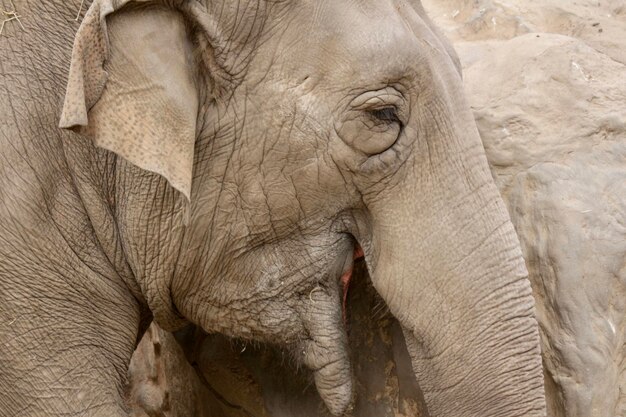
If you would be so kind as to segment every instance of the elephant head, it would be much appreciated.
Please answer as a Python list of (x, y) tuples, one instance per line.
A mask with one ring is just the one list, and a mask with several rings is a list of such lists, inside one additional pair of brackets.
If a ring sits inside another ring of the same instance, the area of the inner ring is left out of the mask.
[(492, 178), (472, 116), (464, 97), (455, 53), (431, 24), (417, 0), (376, 1), (180, 0), (95, 0), (76, 37), (61, 125), (91, 138), (95, 145), (119, 155), (116, 171), (124, 199), (116, 204), (117, 225), (126, 257), (148, 306), (161, 326), (174, 330), (185, 318), (212, 332), (288, 345), (298, 361), (313, 369), (318, 390), (333, 415), (343, 414), (351, 402), (351, 372), (342, 317), (342, 278), (352, 268), (353, 254), (362, 249), (374, 286), (402, 325), (414, 370), (432, 416), (540, 416), (545, 414), (538, 333), (530, 287), (516, 236)]

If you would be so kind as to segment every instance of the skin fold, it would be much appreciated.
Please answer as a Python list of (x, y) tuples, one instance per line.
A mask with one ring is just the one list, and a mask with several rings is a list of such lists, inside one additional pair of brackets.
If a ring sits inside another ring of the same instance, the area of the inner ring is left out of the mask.
[(332, 415), (341, 415), (351, 407), (353, 382), (342, 311), (346, 282), (355, 255), (363, 255), (374, 286), (402, 326), (414, 371), (431, 416), (545, 416), (545, 406), (537, 325), (531, 293), (517, 238), (490, 174), (473, 118), (462, 92), (462, 83), (455, 52), (433, 27), (418, 2), (406, 0), (344, 2), (327, 0), (158, 1), (94, 0), (78, 29), (67, 22), (75, 10), (64, 2), (15, 1), (27, 30), (10, 29), (0, 46), (0, 255), (0, 416), (127, 416), (124, 390), (127, 367), (136, 342), (152, 319), (169, 331), (191, 322), (206, 330), (240, 338), (270, 342), (288, 348), (299, 362), (313, 370), (317, 389)]

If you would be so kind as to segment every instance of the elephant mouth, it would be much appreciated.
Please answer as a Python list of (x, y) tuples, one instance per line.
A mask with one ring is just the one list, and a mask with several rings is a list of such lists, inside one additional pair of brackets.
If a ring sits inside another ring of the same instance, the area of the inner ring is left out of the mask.
[(354, 247), (352, 257), (348, 257), (345, 264), (340, 277), (340, 282), (342, 290), (342, 315), (344, 324), (347, 328), (347, 302), (350, 285), (352, 279), (354, 268), (354, 261), (364, 258), (364, 254), (361, 246), (357, 243)]

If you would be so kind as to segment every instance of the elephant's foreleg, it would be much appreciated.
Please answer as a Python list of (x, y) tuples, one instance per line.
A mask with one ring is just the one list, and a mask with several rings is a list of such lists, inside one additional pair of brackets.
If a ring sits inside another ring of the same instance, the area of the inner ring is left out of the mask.
[(139, 306), (124, 288), (95, 275), (85, 275), (71, 284), (58, 272), (32, 277), (20, 276), (5, 277), (5, 270), (0, 272), (0, 417), (43, 417), (67, 415), (120, 417), (128, 415), (124, 402), (124, 390), (127, 366), (134, 348), (139, 322)]

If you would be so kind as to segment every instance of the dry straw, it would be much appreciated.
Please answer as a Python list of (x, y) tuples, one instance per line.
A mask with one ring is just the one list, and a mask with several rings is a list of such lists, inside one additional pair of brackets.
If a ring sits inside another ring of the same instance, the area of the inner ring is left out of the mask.
[(0, 26), (0, 37), (2, 34), (6, 23), (13, 21), (17, 21), (17, 22), (23, 30), (25, 30), (20, 20), (21, 16), (17, 13), (15, 5), (14, 6), (13, 0), (11, 0), (11, 5), (13, 9), (9, 11), (10, 10), (3, 10), (2, 13), (5, 17)]

